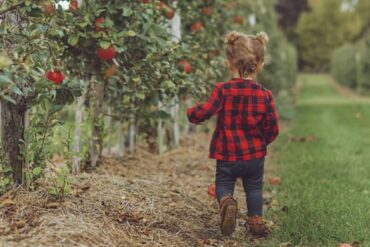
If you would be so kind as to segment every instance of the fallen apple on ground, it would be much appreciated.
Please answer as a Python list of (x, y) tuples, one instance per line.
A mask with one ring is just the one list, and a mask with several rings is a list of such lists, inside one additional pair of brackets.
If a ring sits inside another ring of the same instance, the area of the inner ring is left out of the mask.
[(208, 195), (210, 195), (212, 197), (216, 197), (216, 188), (215, 184), (211, 184), (210, 186), (209, 184), (208, 191)]
[(275, 186), (280, 184), (281, 182), (280, 178), (278, 177), (270, 177), (269, 181), (271, 185)]

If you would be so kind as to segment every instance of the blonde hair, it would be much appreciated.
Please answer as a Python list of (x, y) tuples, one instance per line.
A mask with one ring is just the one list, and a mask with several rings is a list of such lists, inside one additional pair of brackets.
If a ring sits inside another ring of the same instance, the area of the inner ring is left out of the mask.
[(231, 31), (225, 36), (224, 40), (226, 52), (227, 57), (232, 66), (238, 69), (239, 76), (243, 77), (254, 74), (258, 72), (257, 70), (262, 63), (264, 62), (265, 58), (266, 47), (269, 41), (268, 35), (264, 32), (259, 33), (255, 35), (248, 35), (235, 31)]

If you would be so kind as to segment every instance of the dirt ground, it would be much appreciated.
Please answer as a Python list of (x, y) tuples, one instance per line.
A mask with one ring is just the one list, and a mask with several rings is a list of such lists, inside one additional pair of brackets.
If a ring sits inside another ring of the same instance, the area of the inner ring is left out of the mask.
[[(134, 155), (121, 160), (105, 159), (102, 166), (91, 174), (82, 174), (74, 178), (73, 192), (60, 203), (54, 201), (45, 188), (40, 188), (33, 192), (27, 192), (20, 188), (9, 192), (0, 198), (0, 246), (8, 247), (35, 246), (249, 246), (257, 244), (262, 240), (253, 240), (245, 230), (245, 200), (240, 181), (238, 182), (236, 194), (240, 205), (237, 230), (232, 238), (221, 237), (218, 224), (219, 220), (216, 201), (207, 194), (208, 186), (214, 182), (215, 161), (207, 158), (209, 134), (197, 133), (183, 139), (180, 148), (158, 156), (141, 149)], [(268, 185), (265, 189), (265, 208), (276, 207), (277, 203), (272, 186)], [(273, 156), (268, 158), (266, 181), (271, 175)], [(274, 223), (269, 220), (268, 225), (274, 228)]]

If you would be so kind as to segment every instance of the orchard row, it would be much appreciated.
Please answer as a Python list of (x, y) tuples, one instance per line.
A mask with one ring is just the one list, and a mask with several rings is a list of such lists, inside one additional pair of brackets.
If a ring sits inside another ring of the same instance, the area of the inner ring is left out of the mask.
[[(41, 0), (37, 1), (25, 1), (15, 6), (5, 6), (0, 10), (2, 35), (0, 61), (0, 82), (2, 149), (1, 174), (18, 184), (23, 183), (30, 184), (41, 175), (47, 161), (57, 154), (64, 156), (67, 164), (76, 174), (83, 169), (91, 170), (100, 164), (103, 148), (107, 146), (107, 129), (116, 129), (109, 135), (117, 135), (118, 152), (123, 155), (125, 138), (130, 151), (134, 151), (135, 141), (140, 140), (158, 153), (179, 144), (180, 133), (186, 133), (190, 126), (181, 121), (180, 107), (190, 104), (193, 97), (205, 96), (215, 82), (225, 79), (226, 73), (222, 51), (224, 33), (233, 29), (251, 32), (266, 31), (271, 37), (270, 51), (272, 59), (259, 80), (276, 91), (289, 87), (295, 80), (296, 66), (295, 50), (289, 45), (277, 27), (273, 0), (263, 2), (211, 0), (199, 1), (163, 1), (145, 0), (71, 1), (65, 8), (62, 1)], [(73, 125), (73, 133), (60, 140), (65, 146), (56, 150), (55, 145), (56, 128), (64, 123)], [(76, 114), (75, 118), (61, 116), (69, 116), (71, 112)], [(7, 184), (8, 180), (2, 179), (1, 184)]]

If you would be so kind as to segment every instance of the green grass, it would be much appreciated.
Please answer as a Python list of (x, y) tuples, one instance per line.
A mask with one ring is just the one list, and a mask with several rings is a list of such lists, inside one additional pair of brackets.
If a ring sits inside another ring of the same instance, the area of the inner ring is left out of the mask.
[[(281, 226), (274, 236), (282, 242), (290, 242), (296, 246), (335, 246), (340, 242), (351, 243), (355, 241), (361, 242), (361, 246), (370, 246), (370, 103), (360, 100), (354, 96), (350, 97), (344, 97), (337, 93), (330, 77), (323, 75), (302, 75), (300, 79), (303, 84), (302, 91), (297, 104), (295, 120), (288, 132), (281, 135), (275, 147), (282, 181), (279, 199), (280, 205), (288, 207), (288, 213), (280, 212)], [(306, 136), (315, 134), (316, 138), (313, 142), (289, 142), (289, 136)]]

